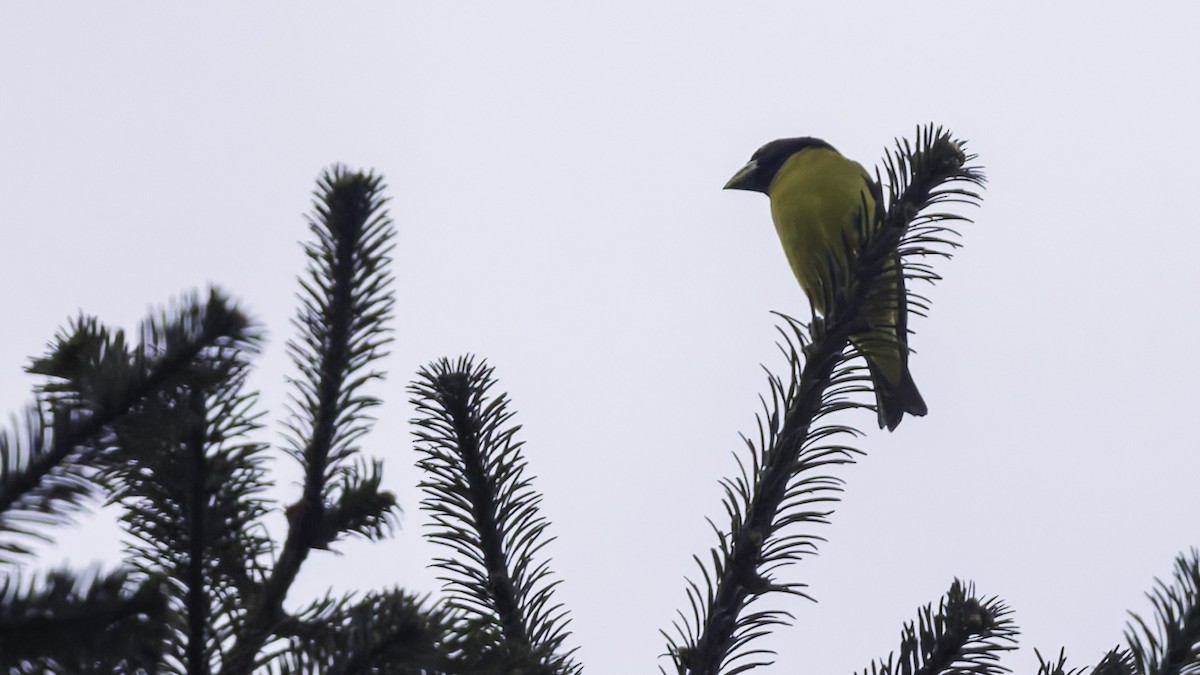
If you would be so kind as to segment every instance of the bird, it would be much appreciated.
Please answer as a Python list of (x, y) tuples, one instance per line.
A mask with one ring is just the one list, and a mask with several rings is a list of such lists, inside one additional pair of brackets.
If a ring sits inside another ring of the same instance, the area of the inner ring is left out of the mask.
[[(860, 223), (874, 225), (883, 195), (879, 185), (860, 164), (843, 156), (828, 142), (811, 136), (778, 139), (762, 146), (726, 184), (723, 189), (754, 191), (768, 195), (773, 222), (792, 270), (815, 313), (828, 316), (835, 265), (844, 272), (861, 233)], [(864, 303), (865, 328), (850, 336), (851, 341), (866, 360), (874, 391), (879, 426), (893, 432), (905, 414), (924, 416), (928, 409), (908, 369), (907, 306), (902, 268), (897, 254), (886, 266)]]

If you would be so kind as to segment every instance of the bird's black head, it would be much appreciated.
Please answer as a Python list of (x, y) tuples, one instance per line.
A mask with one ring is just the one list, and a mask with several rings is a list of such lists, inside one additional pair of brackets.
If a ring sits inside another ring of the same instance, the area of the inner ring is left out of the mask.
[(799, 137), (774, 140), (763, 146), (754, 153), (750, 161), (730, 179), (724, 188), (757, 191), (765, 194), (776, 174), (789, 157), (802, 150), (817, 147), (835, 150), (831, 145), (820, 139), (812, 137)]

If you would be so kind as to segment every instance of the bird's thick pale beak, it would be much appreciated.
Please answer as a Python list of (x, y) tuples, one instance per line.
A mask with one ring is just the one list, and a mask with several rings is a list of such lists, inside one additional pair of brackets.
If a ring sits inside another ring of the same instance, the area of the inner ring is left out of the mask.
[(757, 160), (751, 160), (744, 166), (725, 184), (723, 189), (758, 190), (754, 185), (754, 178), (758, 167)]

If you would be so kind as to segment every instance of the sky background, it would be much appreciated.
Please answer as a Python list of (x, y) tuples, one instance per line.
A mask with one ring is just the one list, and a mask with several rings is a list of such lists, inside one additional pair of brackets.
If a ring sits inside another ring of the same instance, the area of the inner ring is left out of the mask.
[[(290, 598), (297, 603), (333, 589), (438, 588), (427, 562), (440, 551), (424, 542), (406, 386), (421, 364), (470, 351), (488, 359), (513, 402), (556, 541), (550, 548), (581, 660), (592, 674), (656, 672), (665, 629), (686, 604), (683, 579), (715, 539), (704, 518), (721, 516), (719, 478), (732, 472), (766, 385), (760, 364), (780, 368), (772, 309), (803, 317), (808, 309), (780, 249), (763, 195), (719, 189), (759, 145), (778, 137), (815, 134), (871, 167), (893, 140), (932, 120), (968, 140), (990, 178), (984, 202), (932, 296), (932, 316), (914, 321), (912, 370), (931, 411), (887, 434), (863, 411), (838, 419), (864, 429), (865, 460), (839, 474), (849, 482), (820, 554), (785, 572), (785, 580), (806, 582), (817, 602), (767, 600), (798, 619), (761, 644), (780, 652), (774, 672), (848, 673), (897, 648), (900, 626), (961, 576), (1013, 606), (1023, 648), (1004, 662), (1019, 673), (1035, 672), (1034, 647), (1089, 666), (1120, 642), (1127, 609), (1147, 610), (1143, 594), (1179, 552), (1199, 543), (1196, 437), (1200, 268), (1195, 203), (1200, 157), (1200, 6), (1195, 3), (651, 3), (231, 3), (223, 5), (5, 3), (0, 9), (0, 289), (0, 410), (19, 411), (34, 383), (21, 369), (80, 310), (132, 330), (149, 309), (212, 283), (232, 293), (269, 331), (254, 383), (278, 422), (290, 369), (285, 353), (314, 179), (334, 161), (383, 173), (397, 230), (395, 343), (368, 453), (386, 459), (386, 479), (405, 509), (401, 530), (385, 544), (353, 542), (310, 558)], [(103, 516), (57, 534), (62, 546), (45, 555), (78, 566), (118, 560), (118, 530)], [(295, 500), (297, 472), (283, 459), (276, 475), (284, 503)]]

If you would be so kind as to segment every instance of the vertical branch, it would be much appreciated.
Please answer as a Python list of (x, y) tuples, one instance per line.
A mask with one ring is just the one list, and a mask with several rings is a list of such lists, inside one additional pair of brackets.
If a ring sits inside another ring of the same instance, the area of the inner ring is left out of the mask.
[(561, 648), (567, 636), (565, 614), (560, 605), (552, 603), (553, 582), (546, 562), (534, 557), (551, 539), (543, 536), (548, 523), (537, 511), (541, 499), (524, 473), (526, 464), (505, 395), (488, 395), (495, 382), (490, 367), (467, 356), (453, 363), (444, 359), (421, 370), (410, 390), (416, 396), (418, 449), (423, 455), (419, 465), (430, 476), (422, 485), (428, 495), (421, 505), (434, 516), (429, 538), (449, 548), (455, 555), (436, 559), (453, 606), (495, 628), (496, 642), (477, 668), (495, 668), (502, 672), (573, 673), (580, 669)]
[[(110, 502), (123, 506), (122, 522), (132, 536), (127, 548), (129, 564), (146, 576), (163, 576), (175, 581), (166, 586), (169, 603), (175, 614), (165, 652), (169, 663), (178, 663), (190, 673), (207, 674), (228, 635), (238, 631), (244, 616), (243, 595), (262, 580), (253, 569), (271, 545), (259, 521), (266, 510), (259, 493), (268, 486), (262, 465), (264, 445), (246, 441), (245, 436), (258, 427), (254, 394), (243, 392), (253, 345), (235, 345), (206, 351), (186, 372), (164, 384), (160, 391), (114, 425), (97, 480), (110, 489)], [(161, 322), (146, 322), (142, 349), (153, 354), (171, 341)]]
[[(339, 534), (327, 511), (331, 478), (357, 449), (356, 440), (368, 431), (371, 419), (366, 412), (379, 401), (360, 392), (363, 385), (384, 375), (371, 367), (384, 354), (391, 339), (388, 324), (392, 308), (390, 260), (394, 230), (384, 208), (383, 179), (372, 174), (352, 172), (336, 165), (320, 178), (308, 227), (316, 239), (304, 246), (309, 262), (306, 274), (300, 278), (299, 311), (293, 322), (300, 334), (288, 346), (299, 375), (290, 381), (294, 387), (290, 419), (285, 423), (291, 454), (305, 469), (302, 497), (288, 509), (289, 529), (281, 553), (230, 653), (221, 675), (252, 672), (259, 651), (285, 617), (282, 603), (311, 549), (325, 547)], [(353, 494), (358, 486), (346, 481), (342, 492)], [(383, 506), (393, 508), (394, 500)]]
[(210, 671), (206, 651), (209, 634), (209, 590), (205, 570), (209, 557), (205, 549), (208, 542), (205, 481), (210, 477), (206, 454), (206, 436), (207, 414), (204, 397), (192, 390), (186, 395), (190, 414), (186, 417), (188, 426), (184, 443), (184, 451), (190, 464), (189, 475), (190, 483), (184, 496), (187, 502), (183, 505), (184, 527), (188, 530), (186, 538), (187, 551), (183, 579), (186, 588), (184, 601), (187, 626), (185, 659), (188, 675), (205, 675)]

